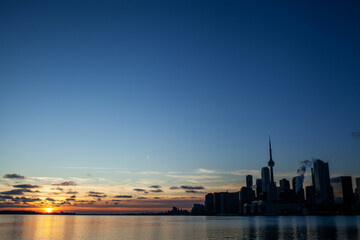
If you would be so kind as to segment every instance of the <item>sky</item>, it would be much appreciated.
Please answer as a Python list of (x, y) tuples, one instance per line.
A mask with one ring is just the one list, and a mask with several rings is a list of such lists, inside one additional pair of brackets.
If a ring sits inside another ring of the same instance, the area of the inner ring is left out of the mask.
[[(4, 1), (0, 1), (0, 196), (0, 208), (42, 208), (51, 207), (61, 210), (75, 210), (79, 212), (117, 212), (158, 211), (177, 206), (188, 210), (195, 203), (202, 203), (206, 192), (223, 191), (238, 191), (244, 185), (246, 173), (260, 179), (260, 170), (269, 160), (268, 139), (271, 134), (276, 181), (295, 176), (302, 160), (320, 159), (329, 163), (331, 176), (348, 175), (360, 177), (360, 3), (355, 1), (188, 1)], [(304, 184), (310, 184), (309, 172)]]

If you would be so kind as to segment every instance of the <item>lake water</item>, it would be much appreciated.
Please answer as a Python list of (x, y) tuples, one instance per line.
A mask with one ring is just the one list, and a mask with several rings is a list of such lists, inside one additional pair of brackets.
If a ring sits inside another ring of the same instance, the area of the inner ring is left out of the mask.
[(163, 239), (359, 239), (360, 216), (334, 216), (330, 217), (316, 216), (290, 216), (268, 217), (262, 216), (240, 217), (166, 216), (73, 216), (49, 215), (0, 215), (0, 239), (68, 239)]

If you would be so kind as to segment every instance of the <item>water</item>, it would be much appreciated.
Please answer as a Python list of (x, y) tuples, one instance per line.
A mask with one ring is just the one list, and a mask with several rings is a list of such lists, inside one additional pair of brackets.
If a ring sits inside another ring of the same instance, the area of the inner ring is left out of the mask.
[(68, 239), (163, 239), (359, 239), (360, 216), (333, 216), (329, 217), (317, 216), (290, 216), (268, 217), (261, 216), (243, 217), (217, 217), (173, 216), (74, 216), (49, 215), (0, 215), (0, 239)]

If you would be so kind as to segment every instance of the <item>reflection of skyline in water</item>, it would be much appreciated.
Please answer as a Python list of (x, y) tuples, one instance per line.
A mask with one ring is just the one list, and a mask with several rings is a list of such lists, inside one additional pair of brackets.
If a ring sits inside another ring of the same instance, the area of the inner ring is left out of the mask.
[(358, 239), (360, 222), (360, 216), (290, 216), (268, 217), (261, 216), (245, 217), (215, 217), (173, 216), (67, 216), (45, 215), (1, 215), (0, 220), (0, 239), (115, 239), (221, 239), (225, 238), (246, 239), (257, 239), (261, 240), (270, 239)]

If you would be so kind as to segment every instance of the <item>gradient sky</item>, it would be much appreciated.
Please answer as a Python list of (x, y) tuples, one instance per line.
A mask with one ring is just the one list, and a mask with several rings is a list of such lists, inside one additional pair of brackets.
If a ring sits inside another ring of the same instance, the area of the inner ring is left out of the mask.
[[(24, 192), (18, 195), (4, 194), (8, 196), (40, 199), (42, 206), (65, 202), (66, 192), (77, 191), (76, 199), (92, 199), (90, 190), (105, 195), (101, 202), (114, 200), (114, 196), (132, 196), (119, 198), (124, 209), (134, 203), (133, 209), (150, 208), (157, 204), (162, 209), (173, 205), (188, 208), (195, 202), (201, 202), (205, 192), (230, 190), (237, 191), (244, 183), (246, 174), (253, 174), (255, 178), (260, 177), (259, 171), (268, 161), (268, 136), (271, 135), (275, 165), (275, 179), (294, 176), (301, 160), (315, 158), (329, 162), (331, 176), (344, 175), (360, 176), (360, 4), (356, 1), (339, 2), (327, 1), (183, 1), (14, 1), (0, 1), (0, 176), (15, 173), (26, 178), (1, 178), (1, 192), (11, 191), (13, 185), (20, 183), (38, 185), (39, 192)], [(77, 186), (63, 186), (64, 190), (56, 190), (56, 184), (73, 181)], [(179, 186), (205, 188), (190, 190)], [(132, 189), (145, 189), (146, 194)], [(174, 185), (180, 189), (170, 190)], [(157, 189), (164, 191), (150, 192)]]

